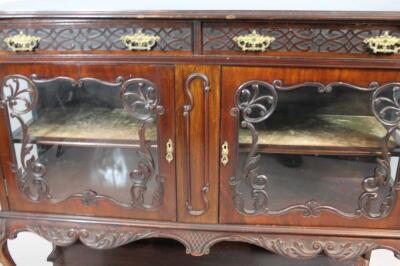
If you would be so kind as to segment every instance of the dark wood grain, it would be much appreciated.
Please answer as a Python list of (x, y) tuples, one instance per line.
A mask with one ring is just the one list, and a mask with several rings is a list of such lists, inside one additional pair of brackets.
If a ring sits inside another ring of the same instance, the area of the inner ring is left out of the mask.
[[(219, 141), (216, 137), (219, 133), (219, 102), (220, 86), (219, 75), (220, 67), (211, 66), (178, 65), (176, 68), (176, 94), (177, 133), (179, 137), (177, 140), (177, 160), (183, 162), (188, 155), (190, 158), (191, 165), (180, 164), (177, 169), (178, 185), (178, 198), (183, 199), (178, 201), (178, 220), (184, 222), (199, 222), (216, 223), (218, 220), (218, 206), (214, 204), (218, 198), (218, 172), (219, 150)], [(189, 90), (193, 97), (193, 108), (189, 115), (189, 129), (190, 153), (188, 153), (187, 145), (184, 141), (186, 132), (185, 123), (183, 115), (183, 106), (188, 103), (187, 93), (185, 91), (185, 83), (187, 78), (193, 73), (202, 73), (208, 77), (210, 84), (208, 110), (205, 106), (206, 100), (204, 90), (204, 85), (201, 79), (196, 79), (191, 82)], [(209, 192), (206, 194), (209, 202), (209, 209), (205, 214), (198, 216), (194, 216), (188, 213), (186, 202), (188, 198), (188, 171), (190, 171), (191, 178), (190, 185), (194, 209), (200, 209), (204, 207), (204, 202), (201, 196), (201, 190), (203, 186), (204, 180), (209, 180)], [(206, 126), (209, 132), (205, 132)], [(210, 159), (206, 161), (205, 156)], [(205, 117), (208, 111), (208, 118)], [(208, 151), (205, 147), (209, 147)]]
[(146, 10), (139, 10), (137, 11), (127, 11), (111, 12), (107, 11), (56, 12), (52, 11), (42, 12), (1, 12), (0, 16), (5, 19), (26, 18), (54, 18), (61, 19), (80, 18), (84, 19), (93, 18), (101, 19), (120, 18), (153, 19), (208, 19), (212, 20), (216, 19), (239, 20), (285, 20), (318, 21), (322, 20), (335, 21), (351, 20), (358, 21), (400, 21), (399, 12), (379, 11), (292, 11), (288, 10), (284, 11), (276, 10), (271, 11), (251, 10)]
[[(0, 203), (1, 263), (12, 266), (5, 240), (22, 231), (34, 232), (59, 245), (71, 245), (78, 241), (97, 249), (114, 248), (143, 238), (170, 238), (183, 243), (187, 253), (196, 256), (208, 254), (211, 246), (219, 242), (209, 257), (195, 258), (183, 256), (184, 248), (175, 242), (138, 242), (117, 250), (100, 252), (89, 250), (78, 245), (64, 248), (55, 261), (61, 266), (72, 260), (74, 264), (118, 265), (127, 261), (143, 261), (149, 264), (237, 265), (250, 264), (292, 265), (292, 261), (275, 255), (261, 253), (258, 248), (240, 245), (227, 245), (224, 241), (245, 242), (288, 257), (301, 259), (318, 256), (312, 260), (296, 265), (364, 265), (366, 260), (357, 258), (362, 255), (368, 258), (372, 249), (387, 248), (398, 254), (400, 250), (400, 207), (397, 198), (390, 214), (382, 219), (344, 217), (328, 211), (305, 217), (300, 211), (279, 216), (245, 215), (238, 212), (233, 202), (230, 184), (237, 168), (242, 167), (237, 147), (248, 152), (251, 143), (246, 138), (240, 146), (237, 142), (238, 125), (231, 112), (237, 88), (246, 81), (258, 80), (273, 84), (273, 80), (281, 80), (285, 87), (307, 82), (318, 82), (325, 85), (332, 82), (343, 82), (365, 88), (372, 82), (385, 83), (400, 82), (400, 55), (372, 55), (362, 44), (363, 38), (373, 36), (386, 30), (399, 35), (400, 12), (255, 11), (166, 11), (101, 12), (0, 12), (0, 39), (23, 30), (30, 34), (38, 34), (45, 39), (35, 52), (13, 53), (2, 42), (0, 56), (0, 77), (12, 74), (30, 75), (36, 73), (41, 80), (63, 75), (75, 79), (89, 77), (113, 83), (117, 77), (148, 79), (160, 89), (160, 105), (165, 108), (157, 127), (158, 141), (151, 146), (158, 149), (158, 169), (165, 180), (165, 191), (162, 205), (157, 210), (127, 209), (106, 199), (97, 200), (97, 205), (84, 205), (81, 199), (76, 198), (55, 204), (47, 200), (37, 203), (26, 200), (16, 181), (15, 160), (8, 122), (7, 108), (0, 109)], [(270, 143), (264, 138), (270, 128), (281, 129), (284, 123), (294, 126), (290, 121), (292, 114), (366, 116), (373, 118), (370, 108), (370, 92), (362, 95), (349, 88), (339, 93), (323, 90), (323, 94), (307, 89), (277, 92), (280, 104), (275, 112), (281, 114), (259, 128), (264, 162), (260, 169), (273, 167), (277, 172), (282, 165), (296, 166), (297, 157), (321, 155), (342, 158), (356, 155), (364, 159), (382, 155), (382, 135), (357, 136), (355, 129), (348, 139), (344, 133), (341, 145), (318, 143), (314, 145)], [(309, 194), (321, 197), (342, 208), (352, 207), (351, 195), (361, 178), (350, 178), (340, 183), (337, 177), (343, 164), (327, 161), (327, 173), (321, 171), (319, 180), (307, 180), (309, 169), (296, 175), (294, 182), (280, 171), (272, 180), (280, 186), (272, 193), (276, 204), (288, 204), (298, 199), (305, 200)], [(231, 37), (253, 29), (267, 33), (282, 34), (279, 42), (263, 53), (243, 53), (232, 43)], [(162, 35), (163, 40), (150, 51), (126, 51), (121, 45), (119, 36), (140, 28)], [(58, 169), (67, 167), (57, 160), (48, 172), (61, 171), (53, 181), (58, 183), (58, 191), (68, 194), (81, 175), (71, 175), (75, 169)], [(64, 144), (74, 150), (83, 145), (105, 149), (100, 142), (104, 140), (99, 132), (93, 132), (91, 143), (75, 139), (54, 138), (43, 145)], [(365, 169), (351, 168), (348, 173), (379, 175), (382, 169), (369, 165)], [(220, 146), (225, 140), (229, 143), (229, 162), (225, 167), (220, 161)], [(74, 156), (80, 161), (80, 173), (86, 172), (85, 160), (94, 153), (83, 152)], [(170, 138), (175, 147), (171, 164), (166, 161), (166, 143)], [(215, 30), (224, 32), (219, 39), (223, 46), (210, 45)], [(194, 98), (186, 121), (182, 110), (189, 100), (188, 91)], [(209, 184), (207, 209), (201, 193), (207, 180)], [(323, 257), (322, 252), (337, 259), (349, 257), (350, 261), (341, 263)], [(208, 80), (210, 87), (208, 103), (204, 93), (204, 80)], [(135, 148), (138, 144), (119, 142), (117, 148)], [(302, 31), (323, 36), (323, 40), (303, 35)], [(196, 74), (187, 89), (185, 83), (191, 74)], [(302, 44), (298, 46), (294, 35), (301, 35)], [(94, 178), (88, 187), (101, 186)], [(111, 190), (112, 197), (120, 198), (118, 190)], [(2, 182), (3, 177), (7, 180), (8, 197)], [(322, 105), (335, 106), (336, 113)], [(193, 211), (188, 210), (188, 197), (191, 201)], [(371, 141), (368, 145), (360, 144), (365, 138)], [(319, 112), (315, 111), (315, 102), (319, 102)], [(274, 164), (264, 158), (274, 157)], [(390, 149), (397, 145), (390, 141)], [(243, 249), (251, 252), (240, 254)]]
[[(174, 139), (174, 117), (174, 98), (169, 96), (173, 93), (173, 69), (168, 67), (130, 66), (83, 66), (80, 68), (74, 65), (8, 65), (3, 68), (4, 74), (13, 74), (17, 73), (28, 76), (32, 74), (38, 74), (39, 79), (53, 78), (59, 76), (65, 76), (76, 79), (80, 77), (87, 77), (98, 78), (105, 81), (113, 82), (118, 76), (122, 75), (127, 79), (131, 77), (139, 77), (151, 80), (156, 84), (161, 87), (161, 103), (165, 108), (165, 114), (161, 119), (159, 126), (159, 158), (164, 158), (166, 153), (165, 145), (169, 138)], [(122, 208), (105, 200), (99, 200), (96, 206), (84, 206), (79, 199), (73, 198), (63, 203), (55, 204), (46, 201), (39, 204), (33, 203), (29, 201), (19, 192), (16, 180), (16, 174), (12, 172), (11, 166), (13, 163), (12, 152), (3, 152), (4, 154), (2, 158), (4, 170), (8, 181), (11, 201), (12, 201), (11, 208), (20, 211), (37, 211), (49, 213), (65, 213), (87, 215), (96, 215), (116, 217), (124, 217), (167, 220), (173, 221), (176, 219), (175, 200), (170, 200), (175, 198), (175, 169), (174, 164), (169, 164), (164, 160), (160, 160), (160, 171), (165, 177), (168, 184), (165, 188), (164, 203), (159, 211), (147, 211), (138, 209)], [(9, 148), (11, 146), (5, 145), (1, 149)], [(4, 143), (10, 143), (10, 140), (5, 140)], [(8, 123), (4, 123), (6, 129)]]

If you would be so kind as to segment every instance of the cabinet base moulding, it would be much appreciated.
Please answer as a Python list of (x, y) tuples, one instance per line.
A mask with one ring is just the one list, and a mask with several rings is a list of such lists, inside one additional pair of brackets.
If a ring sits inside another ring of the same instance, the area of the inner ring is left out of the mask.
[[(105, 220), (60, 216), (43, 216), (32, 214), (24, 215), (17, 213), (7, 213), (1, 217), (1, 239), (2, 247), (0, 256), (1, 262), (5, 265), (13, 265), (6, 246), (7, 239), (15, 238), (20, 231), (32, 232), (48, 240), (56, 246), (69, 246), (79, 241), (90, 248), (103, 250), (116, 248), (138, 240), (150, 238), (166, 238), (178, 241), (186, 248), (186, 253), (195, 256), (207, 255), (214, 244), (225, 241), (243, 242), (263, 248), (269, 252), (295, 259), (311, 259), (322, 254), (339, 261), (343, 261), (363, 257), (368, 257), (371, 251), (382, 248), (392, 250), (396, 257), (400, 257), (400, 234), (393, 234), (384, 230), (369, 230), (309, 228), (298, 228), (292, 227), (288, 233), (282, 233), (288, 228), (272, 226), (259, 226), (249, 230), (250, 226), (232, 225), (197, 225), (182, 223), (139, 221), (103, 218)], [(363, 230), (365, 235), (360, 235)]]

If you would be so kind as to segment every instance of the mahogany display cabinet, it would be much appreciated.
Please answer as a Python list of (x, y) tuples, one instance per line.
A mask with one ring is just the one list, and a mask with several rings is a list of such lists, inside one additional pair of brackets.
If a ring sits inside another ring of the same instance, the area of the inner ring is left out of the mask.
[(208, 254), (214, 244), (226, 241), (245, 242), (289, 258), (316, 260), (324, 256), (348, 265), (367, 265), (371, 251), (382, 248), (393, 250), (397, 257), (400, 253), (400, 204), (397, 198), (400, 188), (398, 165), (400, 137), (400, 14), (387, 12), (182, 11), (142, 11), (111, 13), (0, 13), (0, 145), (1, 177), (0, 194), (1, 261), (5, 266), (14, 265), (7, 251), (7, 240), (22, 231), (34, 232), (58, 246), (69, 246), (78, 241), (93, 249), (112, 249), (144, 238), (170, 238), (183, 244), (187, 253), (196, 256)]

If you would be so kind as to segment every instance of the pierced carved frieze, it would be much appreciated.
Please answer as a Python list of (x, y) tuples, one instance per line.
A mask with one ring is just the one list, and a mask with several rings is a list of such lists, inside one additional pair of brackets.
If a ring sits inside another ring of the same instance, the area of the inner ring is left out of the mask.
[(254, 236), (252, 237), (243, 237), (242, 241), (262, 247), (271, 252), (294, 259), (310, 259), (322, 253), (336, 260), (342, 261), (359, 257), (378, 247), (378, 245), (372, 241), (353, 241), (355, 242), (320, 240), (310, 240), (279, 238), (272, 239), (268, 237), (259, 236), (261, 237)]
[[(261, 81), (250, 81), (243, 84), (236, 90), (235, 105), (231, 110), (231, 115), (237, 119), (239, 127), (250, 132), (252, 139), (251, 147), (243, 166), (237, 167), (235, 176), (231, 177), (230, 183), (233, 190), (233, 201), (237, 210), (244, 215), (283, 215), (293, 212), (300, 212), (305, 216), (319, 216), (322, 211), (329, 211), (347, 218), (355, 218), (364, 216), (370, 219), (382, 219), (389, 215), (395, 204), (398, 187), (397, 180), (393, 186), (390, 171), (390, 157), (388, 147), (389, 140), (393, 133), (398, 127), (400, 110), (397, 98), (388, 98), (377, 97), (388, 88), (392, 88), (396, 97), (400, 97), (400, 88), (398, 84), (388, 84), (381, 86), (376, 82), (371, 82), (369, 86), (365, 88), (341, 82), (335, 82), (325, 85), (318, 82), (309, 82), (287, 86), (284, 86), (282, 81), (276, 80), (271, 84)], [(378, 120), (385, 125), (390, 127), (387, 135), (382, 141), (383, 146), (381, 156), (377, 158), (377, 166), (373, 174), (364, 178), (361, 184), (363, 191), (358, 199), (357, 208), (352, 212), (343, 211), (329, 205), (325, 205), (313, 200), (303, 203), (291, 205), (282, 209), (269, 209), (270, 197), (268, 193), (268, 177), (259, 171), (259, 163), (261, 155), (257, 154), (258, 134), (255, 124), (263, 121), (272, 115), (278, 103), (278, 97), (277, 90), (288, 91), (304, 87), (314, 87), (319, 93), (328, 93), (338, 86), (368, 92), (374, 91), (374, 96), (372, 102), (374, 113)], [(390, 107), (384, 106), (377, 112), (376, 107), (377, 103), (388, 103)], [(251, 191), (250, 198), (246, 197), (243, 192), (243, 186)]]
[[(53, 203), (57, 203), (74, 198), (80, 198), (83, 205), (96, 205), (98, 200), (107, 200), (122, 207), (131, 208), (156, 209), (162, 204), (164, 192), (163, 183), (165, 179), (157, 174), (158, 169), (145, 136), (146, 126), (156, 122), (157, 116), (164, 114), (164, 109), (159, 103), (159, 93), (157, 87), (151, 82), (145, 79), (133, 78), (126, 81), (121, 77), (117, 77), (115, 83), (107, 82), (92, 78), (83, 78), (76, 80), (66, 77), (59, 77), (43, 80), (34, 75), (30, 78), (20, 75), (10, 75), (3, 78), (3, 87), (0, 102), (0, 108), (7, 108), (11, 117), (17, 120), (21, 129), (21, 151), (19, 157), (20, 166), (12, 170), (17, 174), (18, 187), (25, 197), (34, 202), (38, 202), (42, 200), (49, 200)], [(130, 172), (131, 184), (131, 194), (132, 202), (124, 203), (106, 195), (102, 195), (90, 189), (71, 195), (61, 200), (50, 194), (50, 189), (46, 177), (46, 167), (33, 151), (34, 147), (29, 132), (29, 128), (22, 116), (34, 110), (38, 100), (37, 85), (62, 80), (70, 83), (72, 88), (79, 88), (89, 81), (94, 81), (104, 85), (120, 88), (120, 95), (122, 102), (126, 109), (133, 117), (142, 122), (142, 126), (138, 132), (140, 143), (138, 151), (139, 159), (137, 167)], [(145, 202), (144, 196), (149, 180), (155, 180), (157, 187), (152, 195), (152, 202)], [(22, 88), (22, 83), (28, 84)]]
[(290, 235), (279, 236), (271, 234), (255, 233), (229, 233), (218, 231), (195, 230), (189, 229), (168, 229), (146, 228), (135, 227), (130, 229), (126, 228), (100, 229), (102, 228), (91, 229), (78, 226), (74, 227), (63, 225), (64, 226), (34, 224), (18, 231), (27, 230), (36, 233), (54, 244), (58, 246), (66, 246), (74, 244), (78, 240), (87, 246), (96, 249), (111, 249), (139, 240), (147, 238), (168, 238), (176, 240), (183, 244), (186, 249), (186, 253), (195, 256), (200, 256), (209, 254), (212, 246), (217, 243), (225, 241), (234, 241), (247, 243), (261, 247), (270, 252), (294, 259), (310, 259), (320, 254), (325, 254), (333, 259), (341, 261), (353, 259), (369, 253), (373, 250), (381, 247), (379, 241), (364, 239), (347, 239), (323, 238), (300, 236), (288, 236)]
[[(254, 30), (263, 35), (272, 36), (275, 40), (270, 45), (268, 49), (270, 51), (284, 52), (288, 51), (293, 52), (322, 52), (353, 53), (357, 54), (368, 52), (368, 48), (364, 41), (371, 37), (382, 35), (387, 30), (379, 29), (328, 28), (322, 26), (317, 28), (304, 27), (293, 25), (283, 25), (279, 27), (272, 25), (268, 27), (260, 25), (246, 26), (230, 26), (226, 23), (211, 24), (205, 24), (203, 31), (203, 43), (204, 51), (240, 51), (241, 49), (235, 42), (235, 37), (250, 33)], [(391, 31), (393, 35), (398, 36), (400, 32), (395, 32)]]
[(110, 249), (118, 247), (134, 241), (148, 237), (151, 235), (151, 231), (135, 232), (104, 231), (100, 230), (90, 230), (79, 228), (67, 228), (51, 226), (35, 225), (37, 226), (28, 226), (28, 230), (39, 235), (58, 246), (66, 246), (74, 244), (78, 239), (87, 246), (96, 249)]
[[(153, 48), (153, 50), (164, 51), (177, 51), (182, 50), (190, 51), (192, 48), (192, 39), (190, 26), (184, 25), (174, 24), (164, 27), (157, 25), (139, 24), (129, 23), (131, 24), (118, 23), (118, 25), (112, 23), (110, 26), (98, 25), (77, 25), (73, 26), (67, 25), (55, 25), (51, 27), (47, 25), (43, 27), (33, 28), (27, 28), (18, 24), (12, 28), (8, 27), (0, 30), (0, 39), (3, 40), (8, 37), (21, 33), (37, 36), (41, 39), (38, 50), (55, 51), (83, 51), (100, 50), (105, 51), (126, 50), (127, 48), (121, 38), (126, 35), (136, 34), (139, 30), (145, 34), (155, 35), (161, 37)], [(10, 50), (4, 41), (0, 42), (0, 50)]]

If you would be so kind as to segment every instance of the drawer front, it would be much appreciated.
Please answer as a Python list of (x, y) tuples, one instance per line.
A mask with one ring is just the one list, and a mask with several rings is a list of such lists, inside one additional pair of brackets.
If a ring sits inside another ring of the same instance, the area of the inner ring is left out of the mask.
[(395, 199), (399, 190), (396, 158), (390, 156), (389, 151), (398, 145), (395, 140), (398, 123), (398, 93), (400, 76), (397, 71), (301, 68), (260, 68), (224, 67), (223, 72), (221, 106), (222, 125), (221, 130), (220, 190), (220, 223), (271, 224), (313, 226), (348, 226), (378, 228), (398, 227), (397, 218), (400, 208)]
[[(191, 24), (186, 22), (170, 21), (167, 22), (159, 21), (114, 20), (110, 21), (77, 21), (71, 20), (67, 22), (55, 21), (37, 21), (23, 20), (14, 23), (9, 21), (0, 23), (0, 49), (3, 53), (14, 51), (7, 44), (7, 38), (17, 36), (21, 33), (28, 36), (39, 38), (38, 43), (33, 49), (36, 53), (53, 51), (54, 52), (105, 52), (122, 52), (152, 54), (162, 54), (164, 53), (177, 55), (182, 54), (191, 54), (192, 46), (192, 33)], [(123, 37), (141, 33), (148, 38), (148, 43), (141, 45), (135, 45), (127, 46), (124, 42)]]
[(112, 65), (83, 65), (79, 67), (74, 65), (3, 65), (2, 70), (4, 77), (2, 91), (1, 128), (8, 131), (9, 139), (2, 144), (2, 165), (7, 179), (11, 210), (53, 213), (167, 220), (174, 221), (176, 217), (174, 98), (169, 96), (174, 93), (174, 68), (166, 66)]
[[(383, 24), (376, 25), (366, 24), (353, 25), (349, 24), (339, 25), (311, 23), (307, 24), (265, 23), (234, 23), (222, 22), (220, 23), (204, 23), (203, 28), (203, 52), (206, 54), (225, 54), (244, 55), (248, 56), (296, 54), (307, 55), (314, 55), (317, 53), (322, 55), (343, 56), (347, 54), (349, 56), (367, 56), (375, 53), (364, 41), (369, 38), (383, 35), (387, 31), (394, 36), (400, 36), (400, 30), (398, 26)], [(262, 36), (273, 38), (269, 45), (256, 45), (255, 48), (251, 45), (257, 40), (250, 38), (246, 41), (247, 45), (237, 43), (244, 40), (237, 39), (252, 33)], [(375, 51), (379, 54), (392, 55), (389, 53), (382, 53)], [(265, 50), (260, 52), (261, 46), (264, 46)]]

